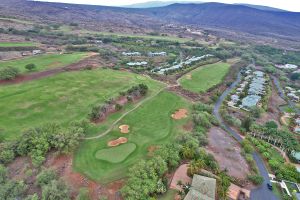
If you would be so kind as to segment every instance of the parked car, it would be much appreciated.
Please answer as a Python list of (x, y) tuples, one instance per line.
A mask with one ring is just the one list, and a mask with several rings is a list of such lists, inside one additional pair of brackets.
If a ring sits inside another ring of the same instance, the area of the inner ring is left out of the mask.
[(273, 187), (271, 183), (267, 183), (267, 186), (270, 191), (271, 189), (272, 191)]

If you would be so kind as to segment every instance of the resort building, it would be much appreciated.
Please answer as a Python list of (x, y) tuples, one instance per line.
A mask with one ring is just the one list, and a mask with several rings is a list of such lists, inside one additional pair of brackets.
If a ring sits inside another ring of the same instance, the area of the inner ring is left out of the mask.
[(190, 190), (184, 199), (185, 200), (215, 200), (216, 186), (216, 179), (198, 175), (194, 175), (193, 177), (192, 184)]

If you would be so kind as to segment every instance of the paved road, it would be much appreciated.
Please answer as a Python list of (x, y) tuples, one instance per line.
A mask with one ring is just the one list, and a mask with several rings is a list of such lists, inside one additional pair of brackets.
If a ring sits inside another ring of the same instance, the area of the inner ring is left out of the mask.
[[(280, 82), (277, 77), (273, 76), (272, 77), (273, 82), (277, 89), (278, 93), (280, 97), (286, 100), (287, 99), (283, 89), (281, 86)], [(297, 107), (294, 102), (288, 99), (287, 101), (288, 105), (296, 111), (299, 116), (300, 114), (300, 109), (298, 108)]]
[[(252, 154), (260, 173), (260, 174), (264, 179), (264, 180), (263, 184), (259, 187), (251, 191), (250, 199), (253, 200), (278, 200), (278, 198), (268, 189), (266, 184), (271, 181), (268, 175), (268, 172), (261, 157), (255, 152)], [(215, 105), (213, 113), (214, 115), (226, 131), (230, 134), (240, 143), (243, 139), (236, 131), (232, 129), (224, 123), (224, 121), (220, 115), (219, 111), (222, 104), (224, 100), (237, 85), (241, 80), (241, 74), (239, 73), (235, 82), (232, 83), (230, 87), (228, 87), (224, 93), (220, 96), (216, 104)]]

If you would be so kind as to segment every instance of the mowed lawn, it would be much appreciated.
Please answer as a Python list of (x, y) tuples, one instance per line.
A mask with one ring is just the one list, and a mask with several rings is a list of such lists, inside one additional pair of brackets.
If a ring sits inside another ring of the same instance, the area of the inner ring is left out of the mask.
[(29, 42), (0, 42), (0, 47), (31, 47), (38, 46), (38, 44), (37, 43)]
[(3, 67), (11, 66), (15, 67), (19, 69), (21, 73), (25, 73), (29, 71), (24, 67), (28, 64), (35, 64), (36, 66), (35, 72), (38, 71), (42, 71), (48, 69), (66, 66), (75, 63), (88, 56), (88, 54), (86, 53), (73, 53), (71, 54), (50, 54), (38, 55), (30, 57), (15, 60), (11, 61), (0, 61), (0, 68)]
[(145, 77), (130, 73), (105, 69), (97, 69), (88, 71), (66, 72), (50, 77), (20, 84), (5, 86), (0, 86), (0, 137), (7, 139), (13, 139), (21, 135), (22, 130), (32, 127), (40, 125), (47, 122), (57, 122), (67, 126), (72, 121), (77, 120), (86, 119), (93, 105), (102, 103), (110, 98), (118, 96), (120, 91), (124, 91), (135, 85), (142, 83), (147, 84), (150, 89), (149, 94), (160, 89), (163, 85)]
[[(163, 91), (145, 103), (140, 107), (123, 118), (115, 127), (112, 131), (103, 137), (95, 139), (82, 141), (79, 149), (75, 152), (73, 164), (75, 170), (85, 175), (91, 179), (98, 181), (102, 183), (106, 183), (126, 177), (128, 168), (141, 159), (146, 158), (149, 153), (148, 148), (151, 146), (171, 142), (180, 132), (185, 132), (183, 125), (187, 123), (191, 116), (189, 103), (181, 97), (173, 93), (165, 91)], [(124, 146), (125, 150), (115, 158), (113, 157), (109, 158), (103, 155), (103, 151), (108, 155), (113, 155), (120, 150), (118, 147), (108, 147), (107, 142), (118, 138), (120, 137), (126, 137), (129, 144), (135, 144), (136, 146), (131, 145)], [(181, 120), (175, 120), (170, 117), (176, 110), (181, 108), (187, 108), (189, 111), (189, 117)], [(120, 133), (119, 126), (125, 124), (130, 126), (128, 134)]]
[(179, 81), (181, 86), (185, 89), (193, 92), (200, 93), (205, 92), (209, 89), (222, 82), (223, 78), (225, 77), (228, 72), (231, 66), (227, 63), (214, 63), (216, 64), (211, 64), (203, 66), (200, 67), (183, 76)]

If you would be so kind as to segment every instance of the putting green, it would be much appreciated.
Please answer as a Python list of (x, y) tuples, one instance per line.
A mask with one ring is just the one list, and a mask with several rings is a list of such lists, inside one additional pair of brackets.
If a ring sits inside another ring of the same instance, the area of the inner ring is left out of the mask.
[(127, 143), (116, 147), (112, 147), (104, 149), (98, 150), (95, 155), (96, 159), (102, 160), (105, 161), (112, 163), (119, 163), (123, 161), (136, 149), (136, 145), (133, 143)]

